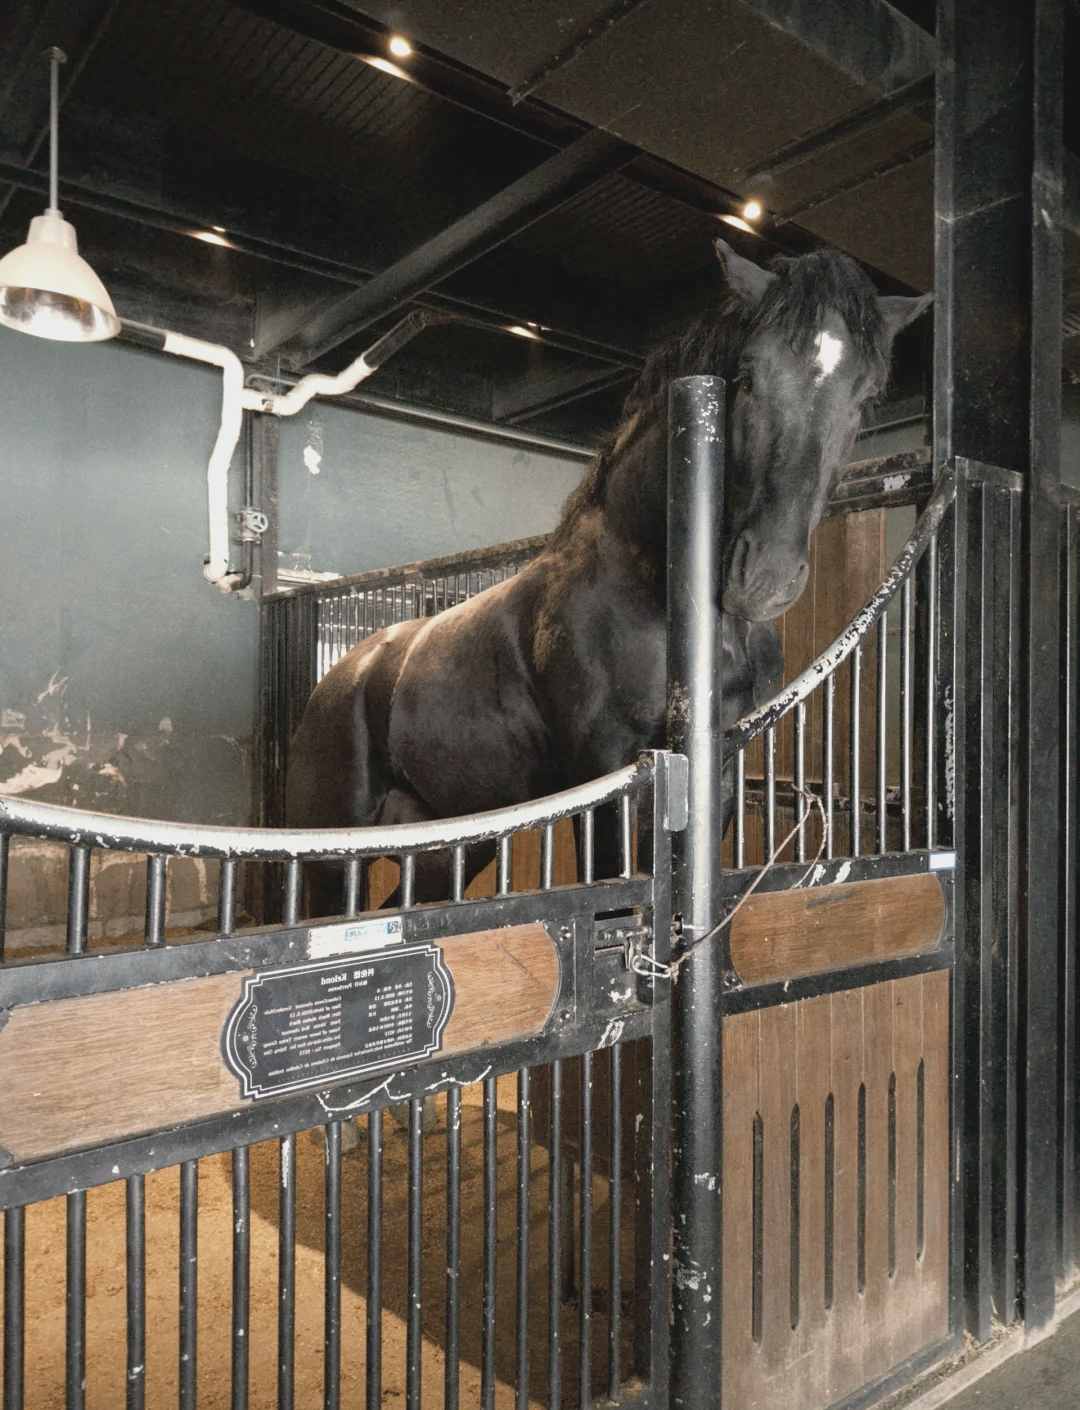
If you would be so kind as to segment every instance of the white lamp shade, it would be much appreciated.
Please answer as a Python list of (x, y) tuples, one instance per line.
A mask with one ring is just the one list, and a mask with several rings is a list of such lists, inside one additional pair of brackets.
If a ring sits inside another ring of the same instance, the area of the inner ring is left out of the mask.
[(0, 324), (38, 336), (65, 341), (99, 341), (115, 336), (121, 328), (111, 300), (98, 276), (78, 254), (75, 229), (56, 211), (50, 210), (31, 221), (27, 242), (0, 259)]

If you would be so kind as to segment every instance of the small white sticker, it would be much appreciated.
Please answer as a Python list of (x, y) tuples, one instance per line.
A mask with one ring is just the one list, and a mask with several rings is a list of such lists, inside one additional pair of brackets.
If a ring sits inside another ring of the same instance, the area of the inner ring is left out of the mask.
[(375, 920), (348, 922), (309, 930), (308, 959), (319, 959), (342, 954), (351, 954), (381, 949), (403, 943), (402, 922), (400, 915)]
[(955, 870), (957, 857), (956, 851), (939, 851), (930, 853), (928, 860), (928, 871), (940, 871)]

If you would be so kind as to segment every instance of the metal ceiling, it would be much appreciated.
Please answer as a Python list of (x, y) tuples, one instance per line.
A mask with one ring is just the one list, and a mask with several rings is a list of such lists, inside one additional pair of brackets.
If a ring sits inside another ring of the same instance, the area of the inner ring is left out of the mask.
[[(67, 49), (61, 124), (61, 202), (124, 318), (226, 342), (262, 373), (306, 365), (321, 340), (304, 336), (374, 276), (426, 254), (424, 278), (401, 284), (411, 299), (455, 317), (456, 324), (429, 329), (370, 382), (373, 393), (592, 440), (611, 424), (631, 370), (657, 334), (723, 291), (711, 244), (717, 232), (757, 259), (831, 243), (862, 259), (884, 291), (928, 288), (932, 267), (932, 129), (926, 78), (934, 59), (923, 0), (907, 0), (907, 15), (879, 0), (362, 0), (70, 0), (12, 0), (0, 43), (0, 249), (19, 242), (45, 191), (46, 72), (39, 53), (50, 42)], [(618, 138), (605, 160), (520, 209), (507, 200), (516, 183), (543, 187), (544, 166), (596, 128)], [(387, 302), (369, 324), (317, 359), (327, 371), (339, 368), (393, 320)], [(490, 208), (502, 220), (454, 261), (437, 258), (456, 222), (474, 223)], [(753, 193), (770, 208), (759, 234), (718, 223)], [(416, 46), (398, 75), (378, 69), (393, 29)], [(919, 340), (902, 357), (901, 380), (918, 380)], [(539, 339), (526, 342), (506, 329), (538, 324)], [(200, 241), (217, 226), (224, 246)]]

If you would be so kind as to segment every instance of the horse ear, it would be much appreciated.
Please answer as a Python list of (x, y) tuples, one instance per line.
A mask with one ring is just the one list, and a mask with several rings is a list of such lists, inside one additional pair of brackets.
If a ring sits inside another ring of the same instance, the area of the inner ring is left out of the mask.
[(926, 311), (934, 300), (933, 292), (922, 296), (914, 297), (892, 296), (882, 296), (878, 298), (878, 304), (891, 338), (896, 334)]
[(776, 274), (761, 268), (751, 261), (735, 253), (727, 243), (716, 237), (714, 244), (718, 258), (724, 267), (728, 282), (735, 293), (747, 302), (753, 304), (759, 303), (771, 283), (777, 278)]

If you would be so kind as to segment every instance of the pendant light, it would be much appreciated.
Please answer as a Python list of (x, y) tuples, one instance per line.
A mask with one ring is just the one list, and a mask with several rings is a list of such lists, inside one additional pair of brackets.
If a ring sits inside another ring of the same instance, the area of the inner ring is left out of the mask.
[(111, 300), (98, 276), (78, 254), (76, 232), (58, 210), (58, 145), (59, 67), (67, 58), (61, 50), (53, 46), (44, 53), (51, 66), (50, 119), (50, 203), (44, 214), (31, 220), (27, 242), (0, 259), (0, 323), (14, 329), (49, 339), (78, 342), (100, 341), (115, 336), (121, 328)]

